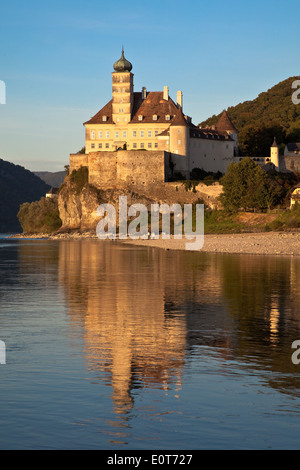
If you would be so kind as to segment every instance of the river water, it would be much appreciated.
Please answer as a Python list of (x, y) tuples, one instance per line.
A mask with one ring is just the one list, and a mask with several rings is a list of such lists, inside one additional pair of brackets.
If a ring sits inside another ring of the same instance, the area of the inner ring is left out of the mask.
[(30, 240), (0, 238), (0, 340), (5, 343), (5, 363), (0, 365), (0, 449), (79, 449), (138, 450), (167, 449), (300, 449), (300, 364), (292, 360), (292, 343), (300, 338), (300, 259), (293, 257), (279, 257), (179, 252), (125, 245), (108, 241)]

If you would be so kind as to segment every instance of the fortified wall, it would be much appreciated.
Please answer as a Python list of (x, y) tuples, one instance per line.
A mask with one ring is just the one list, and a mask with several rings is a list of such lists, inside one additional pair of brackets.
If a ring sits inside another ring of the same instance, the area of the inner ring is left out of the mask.
[[(222, 191), (222, 187), (218, 183), (208, 186), (201, 184), (192, 189), (188, 190), (182, 182), (169, 182), (171, 174), (170, 159), (173, 154), (165, 151), (130, 151), (121, 150), (113, 152), (109, 151), (105, 152), (91, 152), (88, 154), (70, 154), (70, 174), (73, 170), (77, 170), (81, 167), (87, 167), (89, 171), (89, 183), (95, 187), (104, 190), (109, 190), (115, 188), (121, 190), (122, 188), (130, 192), (137, 192), (140, 196), (156, 201), (190, 203), (197, 202), (199, 198), (203, 200), (208, 207), (215, 208), (220, 206), (218, 199)], [(185, 159), (187, 157), (181, 156), (177, 156)]]
[(114, 152), (110, 151), (104, 152), (91, 152), (88, 154), (70, 154), (70, 174), (74, 170), (76, 170), (83, 166), (89, 167), (89, 183), (96, 187), (103, 189), (119, 186), (138, 186), (142, 187), (162, 184), (167, 181), (171, 171), (169, 163), (170, 153), (163, 151), (149, 151), (132, 150), (128, 151), (124, 150), (119, 150)]

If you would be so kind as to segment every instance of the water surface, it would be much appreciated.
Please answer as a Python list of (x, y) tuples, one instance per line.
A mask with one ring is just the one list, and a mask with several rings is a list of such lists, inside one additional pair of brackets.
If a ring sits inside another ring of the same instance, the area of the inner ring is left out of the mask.
[(299, 289), (300, 275), (300, 262), (299, 258), (178, 252), (142, 247), (125, 246), (116, 242), (0, 239), (0, 339), (6, 343), (6, 364), (0, 366), (0, 449), (256, 449), (298, 449), (300, 429), (300, 366), (292, 363), (292, 342), (300, 337)]

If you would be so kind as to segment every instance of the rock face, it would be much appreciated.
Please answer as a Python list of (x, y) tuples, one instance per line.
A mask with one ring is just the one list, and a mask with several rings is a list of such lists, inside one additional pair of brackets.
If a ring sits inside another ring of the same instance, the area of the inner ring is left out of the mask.
[(62, 221), (62, 226), (61, 230), (70, 230), (79, 229), (83, 230), (90, 229), (95, 227), (99, 218), (96, 214), (96, 210), (101, 201), (99, 193), (92, 187), (87, 184), (78, 193), (72, 189), (71, 185), (67, 183), (60, 192), (58, 199), (58, 205), (60, 217)]
[(102, 190), (94, 187), (86, 181), (74, 182), (71, 177), (66, 177), (65, 181), (60, 190), (58, 198), (58, 203), (59, 213), (62, 223), (61, 231), (82, 230), (80, 231), (95, 230), (98, 223), (101, 217), (97, 213), (97, 209), (100, 204), (109, 203), (113, 205), (118, 218), (119, 200), (119, 196), (127, 196), (127, 207), (136, 204), (143, 204), (149, 211), (152, 204), (156, 203), (161, 204), (165, 203), (171, 205), (175, 203), (185, 204), (200, 203), (204, 203), (207, 207), (214, 208), (219, 206), (218, 198), (223, 188), (218, 184), (207, 186), (202, 184), (193, 189), (187, 189), (185, 185), (181, 182), (175, 183), (167, 183), (143, 189), (129, 186), (118, 187)]

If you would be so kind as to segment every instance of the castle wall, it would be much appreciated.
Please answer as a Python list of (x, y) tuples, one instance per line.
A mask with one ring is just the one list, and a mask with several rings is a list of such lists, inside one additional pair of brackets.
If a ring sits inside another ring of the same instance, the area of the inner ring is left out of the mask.
[(195, 168), (199, 168), (209, 172), (219, 172), (225, 173), (229, 164), (235, 159), (233, 158), (234, 152), (234, 141), (230, 140), (221, 141), (215, 140), (214, 141), (205, 139), (191, 138), (189, 146), (189, 170), (191, 171)]
[(88, 154), (70, 154), (69, 161), (69, 170), (70, 174), (71, 174), (73, 170), (77, 170), (81, 167), (87, 167), (88, 165)]
[(281, 171), (290, 171), (294, 173), (300, 173), (300, 155), (285, 155), (280, 158), (281, 162)]
[(133, 186), (149, 186), (164, 183), (166, 174), (169, 164), (169, 156), (166, 152), (160, 151), (132, 151), (120, 150), (115, 152), (90, 152), (85, 159), (76, 159), (74, 155), (70, 156), (70, 167), (77, 169), (78, 165), (88, 166), (89, 170), (89, 182), (96, 187), (103, 188), (115, 187), (119, 185)]

